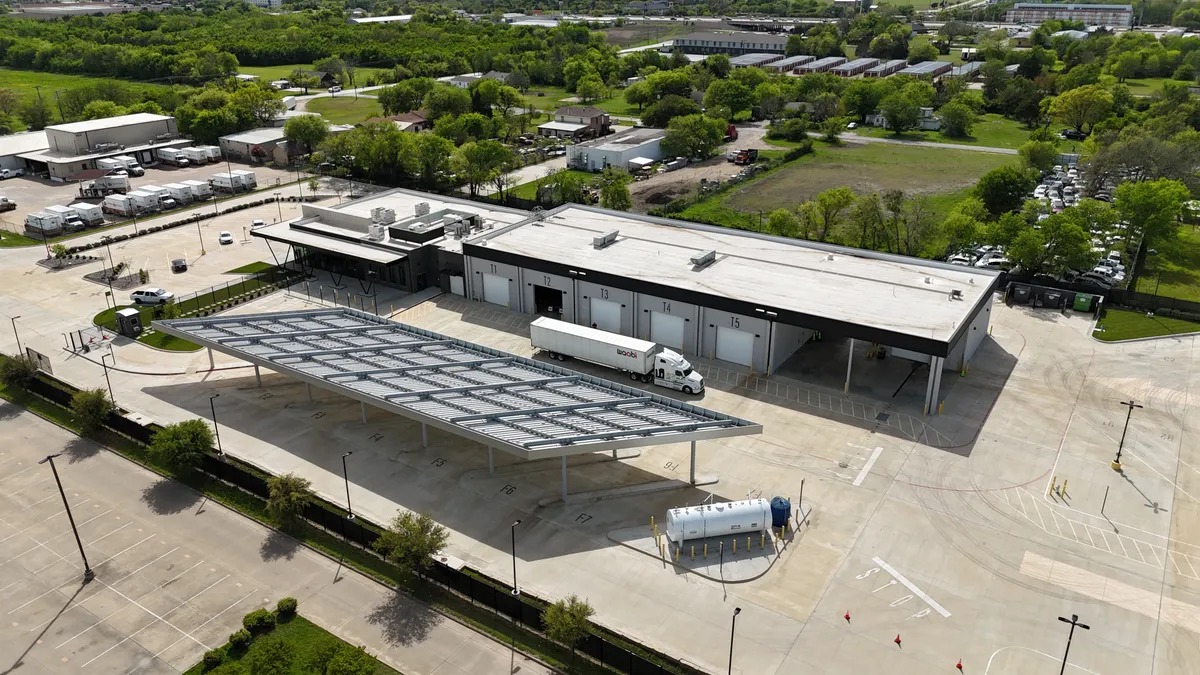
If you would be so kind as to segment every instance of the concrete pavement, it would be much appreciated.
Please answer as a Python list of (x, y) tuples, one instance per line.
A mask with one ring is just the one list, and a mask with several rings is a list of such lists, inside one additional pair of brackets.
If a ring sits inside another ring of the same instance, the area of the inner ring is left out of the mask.
[[(248, 610), (273, 606), (283, 596), (297, 597), (301, 614), (354, 645), (360, 645), (406, 675), (510, 675), (515, 667), (525, 674), (550, 672), (504, 646), (298, 544), (293, 540), (210, 501), (182, 485), (159, 476), (8, 403), (0, 402), (0, 613), (0, 669), (25, 675), (68, 673), (169, 674), (184, 671), (198, 661), (205, 650), (223, 644)], [(36, 462), (51, 453), (62, 453), (56, 462), (96, 580), (82, 585), (81, 565), (49, 467)]]

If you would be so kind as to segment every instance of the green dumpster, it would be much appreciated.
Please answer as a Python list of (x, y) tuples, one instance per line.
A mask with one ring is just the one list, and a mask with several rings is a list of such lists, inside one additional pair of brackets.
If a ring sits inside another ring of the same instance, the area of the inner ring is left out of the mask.
[(1086, 312), (1091, 310), (1093, 298), (1092, 294), (1077, 293), (1073, 305), (1073, 309), (1076, 311), (1081, 311)]

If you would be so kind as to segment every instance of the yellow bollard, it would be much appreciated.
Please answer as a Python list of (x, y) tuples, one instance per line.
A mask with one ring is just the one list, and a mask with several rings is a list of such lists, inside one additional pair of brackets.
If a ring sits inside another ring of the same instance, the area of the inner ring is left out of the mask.
[(707, 556), (707, 544), (706, 542), (703, 546), (703, 556), (706, 560)]
[(695, 548), (692, 544), (690, 551), (690, 559), (694, 561)]
[[(782, 533), (781, 538), (786, 538), (787, 532), (788, 523), (784, 523), (786, 524), (782, 527)], [(790, 517), (788, 520), (789, 520), (790, 523)]]
[(675, 562), (678, 563), (679, 561), (679, 550), (678, 546), (675, 550)]
[(760, 545), (760, 549), (765, 550), (765, 533), (761, 533), (760, 538), (761, 536)]
[(1053, 496), (1055, 492), (1057, 483), (1057, 477), (1055, 474), (1052, 478), (1052, 483), (1049, 489), (1049, 496)]
[(749, 536), (747, 538), (746, 550), (748, 553), (751, 549), (751, 540)]
[(1067, 489), (1068, 479), (1064, 478), (1064, 482), (1063, 482), (1061, 494), (1064, 496), (1068, 495)]
[(653, 530), (655, 527), (655, 519), (653, 515), (650, 518), (650, 525)]
[(944, 402), (945, 401), (940, 401), (938, 407), (938, 415), (941, 415), (943, 410)]
[(660, 558), (664, 559), (665, 561), (665, 549), (662, 545), (661, 542), (659, 546), (660, 548)]
[(736, 554), (737, 550), (737, 542), (736, 538), (734, 539), (733, 540), (733, 554)]

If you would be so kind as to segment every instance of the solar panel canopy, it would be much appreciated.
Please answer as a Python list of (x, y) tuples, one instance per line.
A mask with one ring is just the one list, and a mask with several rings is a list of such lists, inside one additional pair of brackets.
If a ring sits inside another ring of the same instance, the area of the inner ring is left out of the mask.
[(660, 444), (761, 433), (761, 425), (617, 383), (391, 321), (353, 309), (339, 308), (155, 321), (153, 328), (309, 383), (527, 459), (535, 459)]

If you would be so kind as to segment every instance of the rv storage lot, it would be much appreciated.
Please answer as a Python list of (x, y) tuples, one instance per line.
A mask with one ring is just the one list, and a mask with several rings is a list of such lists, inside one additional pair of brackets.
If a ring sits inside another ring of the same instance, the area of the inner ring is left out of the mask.
[[(119, 339), (114, 349), (121, 372), (110, 373), (116, 398), (123, 406), (163, 423), (206, 416), (215, 392), (224, 450), (278, 473), (297, 471), (330, 501), (345, 500), (340, 453), (353, 449), (349, 470), (354, 511), (378, 523), (390, 519), (399, 507), (427, 511), (452, 531), (448, 553), (500, 580), (511, 580), (509, 525), (517, 519), (518, 576), (525, 591), (549, 599), (576, 593), (596, 606), (598, 622), (715, 673), (727, 667), (730, 613), (740, 606), (732, 668), (736, 673), (911, 674), (950, 671), (960, 657), (968, 673), (1052, 673), (1061, 657), (1067, 630), (1056, 618), (1076, 613), (1092, 630), (1076, 632), (1070, 670), (1105, 675), (1180, 674), (1200, 671), (1200, 542), (1198, 409), (1191, 392), (1200, 386), (1200, 349), (1192, 338), (1108, 346), (1089, 339), (1090, 319), (995, 305), (992, 332), (965, 376), (944, 378), (944, 414), (925, 418), (920, 411), (922, 372), (905, 383), (894, 357), (882, 362), (856, 355), (850, 396), (841, 393), (846, 351), (834, 340), (806, 346), (780, 372), (766, 379), (721, 363), (696, 359), (709, 387), (696, 403), (764, 424), (763, 435), (698, 443), (698, 473), (720, 478), (709, 489), (718, 501), (781, 495), (813, 505), (813, 514), (762, 578), (737, 584), (699, 578), (613, 542), (614, 531), (644, 527), (670, 507), (705, 500), (705, 488), (557, 504), (559, 463), (517, 463), (500, 452), (492, 475), (483, 448), (431, 429), (429, 449), (421, 448), (418, 425), (368, 407), (364, 424), (358, 404), (314, 388), (311, 402), (298, 382), (264, 372), (262, 389), (248, 368), (210, 372), (209, 354), (165, 354)], [(103, 302), (98, 288), (71, 272), (57, 273), (32, 266), (32, 251), (0, 251), (0, 286), (32, 289), (0, 296), (0, 313), (18, 319), (23, 343), (51, 356), (56, 374), (79, 385), (104, 386), (99, 361), (62, 353), (62, 335)], [(398, 315), (398, 320), (521, 354), (530, 354), (527, 316), (442, 295)], [(649, 447), (620, 462), (598, 457), (570, 461), (571, 493), (688, 476), (688, 447), (678, 444)], [(264, 256), (255, 244), (215, 253), (201, 264), (222, 271)], [(1147, 406), (1135, 412), (1125, 447), (1123, 475), (1108, 468), (1124, 420), (1125, 396)], [(277, 293), (234, 310), (239, 313), (311, 307), (304, 299)], [(164, 240), (156, 249), (122, 254), (166, 258), (168, 247), (188, 244)], [(1052, 476), (1071, 485), (1066, 498), (1048, 495)], [(0, 343), (7, 352), (16, 347), (6, 333)], [(216, 367), (239, 365), (216, 354)]]

